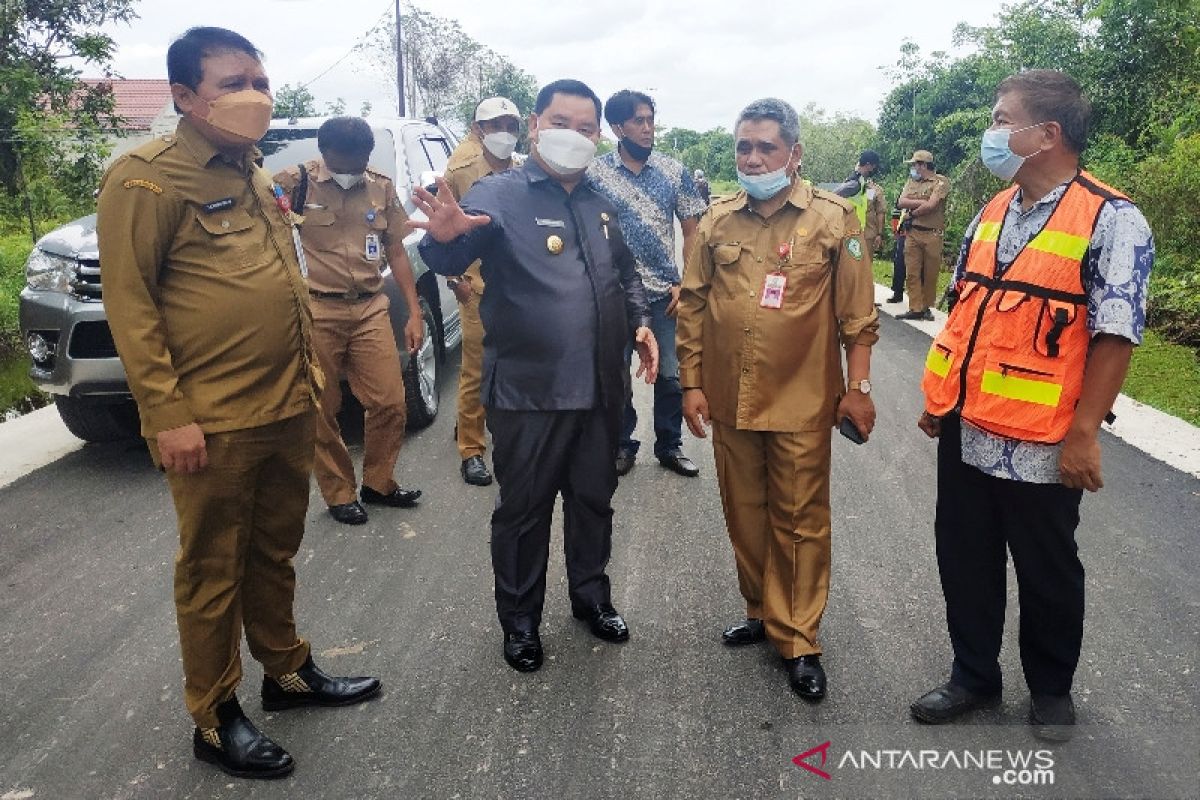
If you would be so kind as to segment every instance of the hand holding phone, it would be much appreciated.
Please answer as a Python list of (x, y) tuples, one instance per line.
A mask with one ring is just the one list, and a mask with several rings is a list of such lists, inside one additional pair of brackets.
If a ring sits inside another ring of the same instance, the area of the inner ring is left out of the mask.
[(864, 444), (866, 440), (858, 428), (850, 418), (851, 417), (847, 416), (841, 418), (838, 427), (839, 432), (846, 438), (858, 445)]

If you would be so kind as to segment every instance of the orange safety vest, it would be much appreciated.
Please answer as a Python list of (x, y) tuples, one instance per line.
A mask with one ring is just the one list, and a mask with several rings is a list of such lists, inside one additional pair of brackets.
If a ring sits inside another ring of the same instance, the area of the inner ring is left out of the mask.
[(959, 287), (960, 298), (928, 353), (922, 384), (928, 413), (940, 416), (955, 410), (975, 426), (1005, 437), (1031, 442), (1050, 443), (1060, 442), (1069, 430), (1081, 392), (1090, 336), (1086, 322), (1087, 295), (1083, 283), (1083, 265), (1098, 215), (1106, 201), (1125, 197), (1082, 171), (1070, 184), (1041, 232), (1023, 247), (1001, 278), (997, 276), (997, 247), (1007, 210), (1019, 187), (1014, 186), (996, 195), (984, 208), (968, 251), (966, 270)]

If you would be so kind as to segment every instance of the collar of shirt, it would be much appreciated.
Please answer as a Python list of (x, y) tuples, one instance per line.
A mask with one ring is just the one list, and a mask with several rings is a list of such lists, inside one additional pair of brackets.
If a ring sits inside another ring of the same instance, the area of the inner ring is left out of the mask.
[(223, 162), (242, 170), (246, 169), (248, 164), (254, 163), (261, 158), (261, 153), (256, 146), (252, 146), (242, 155), (241, 159), (234, 159), (223, 153), (204, 137), (190, 120), (185, 116), (180, 119), (175, 134), (176, 138), (193, 157), (200, 166), (206, 167), (215, 159), (219, 159)]
[(1056, 204), (1062, 198), (1070, 184), (1074, 181), (1078, 174), (1077, 174), (1050, 190), (1047, 194), (1037, 201), (1026, 211), (1022, 209), (1022, 201), (1023, 189), (1019, 188), (1010, 202), (1008, 210), (1022, 216), (1032, 213), (1041, 206), (1048, 204)]
[(468, 165), (477, 159), (483, 157), (483, 150), (482, 141), (473, 128), (472, 128), (455, 149), (448, 160), (446, 168), (448, 170)]
[[(801, 210), (806, 209), (812, 200), (813, 194), (812, 185), (806, 180), (801, 178), (793, 181), (791, 190), (786, 202)], [(749, 209), (749, 196), (744, 189), (739, 191), (732, 201), (734, 210)]]
[(631, 177), (635, 179), (640, 177), (645, 174), (647, 170), (654, 170), (659, 169), (658, 164), (662, 157), (661, 154), (652, 151), (643, 165), (641, 170), (636, 173), (631, 169), (625, 163), (620, 154), (619, 149), (615, 149), (597, 159), (615, 169), (621, 169)]

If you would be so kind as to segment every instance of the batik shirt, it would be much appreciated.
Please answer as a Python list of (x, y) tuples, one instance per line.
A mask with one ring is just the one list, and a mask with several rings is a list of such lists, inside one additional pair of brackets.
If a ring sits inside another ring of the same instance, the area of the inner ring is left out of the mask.
[(624, 163), (616, 150), (595, 159), (587, 175), (594, 189), (607, 197), (617, 209), (620, 225), (628, 245), (634, 256), (648, 299), (655, 300), (667, 296), (672, 286), (680, 283), (680, 272), (675, 260), (674, 224), (676, 216), (680, 221), (698, 217), (708, 207), (700, 197), (690, 174), (679, 161), (653, 151), (639, 173), (635, 174)]
[[(1140, 345), (1145, 325), (1149, 278), (1154, 259), (1154, 245), (1151, 230), (1142, 214), (1131, 201), (1116, 199), (1104, 204), (1095, 225), (1083, 266), (1084, 288), (1088, 297), (1086, 323), (1092, 336), (1110, 333)], [(1059, 461), (1062, 445), (1025, 442), (1004, 437), (979, 429), (964, 420), (962, 426), (962, 461), (994, 477), (1033, 483), (1060, 483)], [(1011, 265), (1023, 247), (1042, 230), (1069, 186), (1068, 181), (1055, 188), (1025, 212), (1021, 207), (1021, 190), (1016, 193), (1007, 210), (997, 247), (997, 270), (1000, 275)], [(980, 219), (978, 214), (966, 230), (954, 275), (956, 282), (964, 276), (969, 247)]]

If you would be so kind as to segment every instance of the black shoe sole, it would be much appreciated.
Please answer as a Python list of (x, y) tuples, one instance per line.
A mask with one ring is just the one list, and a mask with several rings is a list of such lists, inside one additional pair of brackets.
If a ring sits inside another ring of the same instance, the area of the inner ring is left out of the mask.
[(226, 765), (221, 758), (221, 751), (206, 744), (202, 746), (195, 743), (193, 750), (195, 758), (201, 761), (212, 764), (227, 774), (234, 777), (256, 779), (275, 779), (289, 776), (294, 770), (294, 762), (282, 767), (271, 770), (240, 770)]
[(365, 524), (369, 521), (369, 517), (364, 516), (351, 519), (347, 519), (339, 518), (331, 514), (330, 516), (337, 522), (340, 524), (349, 525), (361, 525)]
[(685, 477), (697, 477), (699, 474), (699, 470), (691, 471), (678, 468), (664, 461), (660, 460), (660, 464), (666, 469), (678, 475)]
[(751, 638), (727, 637), (722, 634), (722, 644), (728, 647), (745, 647), (763, 643), (767, 637), (764, 636)]
[(493, 477), (489, 475), (485, 478), (480, 479), (478, 478), (473, 479), (464, 475), (463, 479), (466, 484), (483, 487), (491, 485), (493, 482)]
[(628, 641), (629, 637), (628, 628), (623, 634), (613, 635), (598, 633), (591, 623), (591, 616), (586, 613), (581, 613), (572, 609), (572, 616), (576, 619), (584, 622), (588, 624), (589, 631), (594, 637), (608, 642), (619, 643)]
[(527, 664), (521, 663), (509, 658), (505, 653), (504, 658), (505, 662), (514, 670), (523, 673), (528, 673), (538, 671), (543, 664), (542, 659), (532, 664)]
[(293, 696), (286, 695), (278, 698), (262, 698), (262, 708), (266, 711), (280, 711), (300, 707), (312, 706), (323, 707), (344, 707), (358, 704), (376, 696), (382, 691), (382, 684), (360, 695), (337, 699), (324, 699), (320, 696), (307, 693), (297, 693)]
[(394, 502), (383, 499), (374, 499), (370, 500), (364, 497), (360, 497), (360, 501), (364, 504), (384, 507), (399, 508), (412, 508), (418, 505), (419, 496), (409, 501), (399, 502)]
[(914, 703), (910, 705), (910, 712), (913, 718), (919, 722), (932, 725), (944, 724), (952, 722), (974, 711), (994, 708), (1000, 705), (1002, 701), (1002, 695), (996, 695), (979, 700), (951, 713), (945, 714), (931, 714)]

